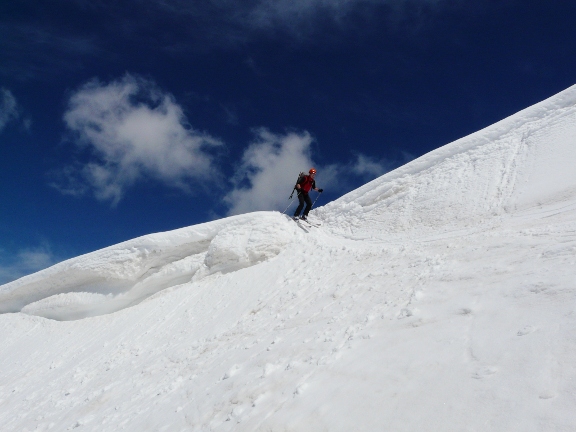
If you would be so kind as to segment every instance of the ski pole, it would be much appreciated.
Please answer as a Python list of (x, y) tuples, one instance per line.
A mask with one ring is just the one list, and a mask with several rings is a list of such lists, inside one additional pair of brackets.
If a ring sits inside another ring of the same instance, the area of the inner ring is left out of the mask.
[(291, 205), (293, 201), (293, 199), (291, 199), (289, 204), (282, 213), (282, 214), (286, 214), (285, 213)]
[(320, 191), (317, 196), (312, 205), (312, 207), (313, 207), (315, 203), (318, 199), (321, 193)]

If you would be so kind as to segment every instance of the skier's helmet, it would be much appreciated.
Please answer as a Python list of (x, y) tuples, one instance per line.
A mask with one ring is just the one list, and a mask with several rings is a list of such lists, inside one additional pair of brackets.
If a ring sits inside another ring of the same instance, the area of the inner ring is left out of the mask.
[(315, 168), (311, 168), (309, 171), (309, 174), (316, 174), (316, 170)]

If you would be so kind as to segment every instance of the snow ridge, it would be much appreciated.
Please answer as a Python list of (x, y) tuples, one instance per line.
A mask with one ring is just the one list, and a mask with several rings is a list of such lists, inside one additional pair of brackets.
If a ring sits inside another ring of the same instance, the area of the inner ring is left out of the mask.
[(199, 280), (214, 273), (225, 273), (251, 266), (276, 256), (287, 245), (297, 238), (296, 228), (289, 225), (284, 229), (277, 229), (286, 220), (280, 214), (263, 212), (250, 215), (243, 215), (168, 232), (148, 235), (60, 263), (50, 268), (0, 287), (0, 312), (19, 312), (60, 320), (77, 319), (113, 312), (137, 304), (144, 299), (166, 288)]
[(339, 233), (357, 238), (371, 238), (374, 224), (382, 228), (377, 232), (386, 237), (395, 234), (406, 236), (410, 231), (428, 235), (439, 231), (470, 227), (500, 215), (522, 210), (537, 205), (575, 197), (576, 172), (566, 162), (566, 158), (574, 159), (576, 155), (576, 85), (557, 95), (484, 129), (431, 152), (373, 181), (318, 210), (318, 216), (340, 227)]

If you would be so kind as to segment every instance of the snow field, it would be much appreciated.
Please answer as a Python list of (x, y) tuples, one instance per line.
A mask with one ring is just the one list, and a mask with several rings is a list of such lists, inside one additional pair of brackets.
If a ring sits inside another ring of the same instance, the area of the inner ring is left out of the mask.
[[(199, 281), (164, 290), (136, 306), (112, 314), (65, 323), (19, 314), (3, 314), (0, 328), (6, 339), (1, 393), (2, 421), (9, 429), (64, 430), (80, 426), (88, 430), (354, 430), (378, 430), (383, 423), (391, 430), (412, 430), (432, 424), (431, 430), (548, 430), (573, 427), (575, 341), (573, 334), (575, 239), (574, 212), (561, 213), (549, 219), (545, 208), (541, 219), (531, 218), (519, 227), (513, 217), (496, 230), (410, 244), (369, 244), (333, 237), (318, 229), (271, 260), (227, 274), (215, 273)], [(287, 220), (283, 230), (295, 224)]]

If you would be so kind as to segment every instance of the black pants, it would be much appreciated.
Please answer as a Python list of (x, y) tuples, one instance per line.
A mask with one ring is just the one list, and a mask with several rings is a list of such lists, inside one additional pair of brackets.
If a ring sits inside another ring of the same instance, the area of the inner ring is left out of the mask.
[(308, 193), (304, 192), (301, 192), (298, 194), (299, 204), (294, 214), (295, 217), (299, 216), (300, 212), (306, 203), (306, 207), (304, 211), (304, 216), (307, 216), (312, 206), (312, 202), (310, 197)]

